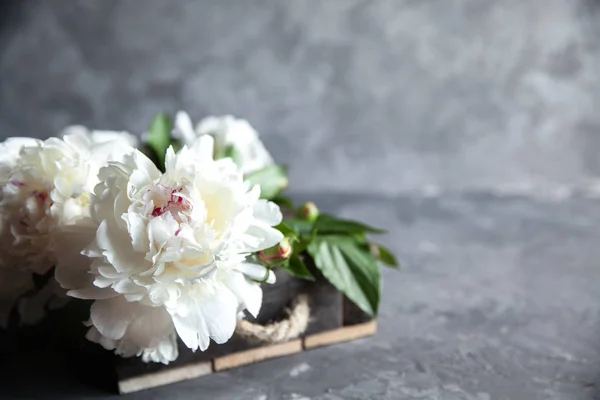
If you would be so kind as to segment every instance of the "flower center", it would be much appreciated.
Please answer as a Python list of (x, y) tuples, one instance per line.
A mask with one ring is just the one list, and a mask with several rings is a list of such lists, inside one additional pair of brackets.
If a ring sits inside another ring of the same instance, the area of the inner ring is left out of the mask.
[(83, 192), (82, 194), (77, 197), (76, 198), (75, 200), (83, 207), (89, 206), (91, 203), (90, 204), (91, 198), (91, 193), (89, 192)]
[(192, 209), (192, 205), (185, 197), (182, 193), (183, 188), (177, 188), (175, 189), (160, 185), (156, 188), (159, 189), (159, 197), (154, 199), (154, 207), (151, 213), (151, 217), (158, 217), (168, 212), (179, 222), (181, 223), (186, 213)]

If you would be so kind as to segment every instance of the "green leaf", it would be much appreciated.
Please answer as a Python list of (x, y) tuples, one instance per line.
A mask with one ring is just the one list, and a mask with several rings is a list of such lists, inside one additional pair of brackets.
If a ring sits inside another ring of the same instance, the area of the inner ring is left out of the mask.
[(294, 218), (290, 218), (292, 219), (287, 219), (282, 222), (290, 228), (300, 237), (310, 236), (314, 229), (314, 224), (308, 221), (300, 219)]
[(293, 240), (294, 241), (298, 241), (299, 239), (296, 232), (284, 222), (281, 222), (280, 224), (274, 227), (274, 228), (278, 230), (286, 237)]
[(164, 171), (164, 164), (166, 152), (171, 143), (171, 134), (173, 123), (171, 117), (163, 113), (158, 113), (154, 118), (150, 126), (146, 139), (146, 143), (154, 152), (158, 160), (160, 169)]
[[(293, 232), (296, 239), (296, 243), (294, 245), (294, 253), (298, 254), (304, 251), (307, 247), (314, 237), (316, 233), (313, 228), (313, 223), (299, 219), (294, 218), (290, 219), (285, 219), (282, 223)], [(281, 232), (286, 235), (282, 230)]]
[(293, 202), (289, 197), (279, 194), (271, 199), (271, 201), (275, 202), (277, 204), (281, 207), (292, 209), (294, 208), (294, 204)]
[(288, 184), (288, 180), (286, 172), (283, 167), (276, 165), (271, 165), (251, 173), (245, 176), (245, 179), (249, 181), (253, 185), (259, 185), (261, 189), (261, 198), (266, 199), (271, 199), (278, 195)]
[(316, 236), (308, 246), (307, 250), (314, 260), (316, 266), (322, 273), (326, 279), (365, 312), (372, 316), (376, 314), (378, 309), (380, 296), (380, 273), (377, 261), (366, 246), (359, 243), (351, 237), (335, 235), (328, 236)]
[(386, 231), (381, 229), (375, 228), (359, 222), (350, 220), (342, 219), (325, 214), (321, 214), (318, 218), (315, 224), (315, 228), (322, 234), (345, 234), (368, 233), (386, 233)]
[(299, 278), (314, 281), (314, 276), (310, 272), (303, 261), (297, 254), (293, 254), (288, 263), (280, 266), (285, 269), (292, 275)]
[(389, 249), (382, 245), (378, 244), (374, 244), (376, 247), (379, 256), (378, 259), (384, 264), (390, 267), (397, 268), (399, 268), (399, 264), (395, 256)]

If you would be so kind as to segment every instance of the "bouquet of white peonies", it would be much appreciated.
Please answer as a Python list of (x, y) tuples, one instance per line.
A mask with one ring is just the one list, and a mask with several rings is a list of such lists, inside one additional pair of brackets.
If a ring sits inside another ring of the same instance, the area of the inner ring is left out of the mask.
[(139, 356), (145, 362), (169, 363), (178, 357), (178, 340), (193, 351), (207, 349), (212, 339), (217, 345), (229, 341), (245, 312), (256, 317), (264, 300), (261, 285), (275, 283), (273, 268), (282, 268), (295, 277), (312, 280), (318, 273), (366, 313), (376, 315), (380, 296), (379, 262), (397, 267), (396, 259), (387, 248), (369, 241), (366, 234), (383, 232), (367, 225), (322, 214), (312, 202), (296, 207), (281, 192), (287, 185), (286, 169), (277, 165), (249, 123), (231, 116), (203, 118), (195, 127), (187, 114), (179, 111), (174, 119), (164, 114), (156, 115), (142, 142), (127, 132), (92, 131), (80, 126), (67, 127), (59, 137), (42, 140), (27, 138), (9, 138), (0, 145), (0, 325), (33, 324), (42, 319), (46, 311), (71, 301), (87, 301), (89, 312), (87, 338), (124, 357)]

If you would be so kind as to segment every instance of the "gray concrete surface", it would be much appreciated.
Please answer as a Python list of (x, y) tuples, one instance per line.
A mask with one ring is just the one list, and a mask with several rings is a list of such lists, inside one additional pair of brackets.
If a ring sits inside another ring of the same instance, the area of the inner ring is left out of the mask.
[[(499, 197), (482, 194), (447, 195), (431, 199), (417, 196), (388, 198), (358, 195), (305, 195), (296, 198), (312, 198), (331, 211), (387, 227), (391, 233), (381, 239), (397, 251), (404, 262), (403, 272), (385, 270), (384, 291), (378, 333), (375, 337), (307, 352), (128, 396), (127, 399), (295, 400), (386, 400), (391, 399), (490, 400), (590, 400), (599, 398), (600, 356), (600, 266), (600, 208), (594, 200), (572, 199), (566, 202), (543, 202), (521, 197)], [(119, 398), (75, 381), (60, 355), (31, 354), (3, 365), (0, 383), (0, 398), (111, 399)]]
[[(403, 272), (386, 271), (379, 332), (376, 337), (284, 358), (134, 395), (130, 399), (240, 399), (263, 400), (415, 399), (472, 400), (600, 399), (600, 208), (598, 203), (600, 164), (600, 3), (596, 0), (373, 0), (200, 1), (122, 0), (12, 0), (0, 2), (0, 138), (16, 135), (49, 137), (69, 123), (142, 132), (155, 111), (187, 109), (196, 119), (208, 114), (232, 113), (252, 121), (278, 160), (289, 164), (296, 198), (311, 198), (335, 213), (389, 227), (390, 235), (381, 239), (397, 251), (404, 264)], [(116, 397), (78, 382), (61, 355), (49, 351), (1, 360), (0, 398), (108, 399)]]

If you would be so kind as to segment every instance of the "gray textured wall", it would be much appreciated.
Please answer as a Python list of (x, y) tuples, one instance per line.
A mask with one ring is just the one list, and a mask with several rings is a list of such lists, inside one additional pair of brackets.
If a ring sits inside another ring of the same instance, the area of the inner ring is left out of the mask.
[(585, 186), (590, 178), (600, 174), (600, 79), (600, 3), (592, 0), (474, 0), (368, 1), (346, 0), (196, 1), (132, 0), (120, 1), (14, 0), (3, 3), (0, 37), (0, 131), (3, 137), (17, 134), (47, 137), (66, 124), (79, 123), (97, 127), (143, 131), (155, 111), (186, 109), (196, 118), (213, 113), (232, 113), (248, 119), (258, 128), (280, 161), (290, 163), (294, 188), (301, 190), (381, 191), (390, 194), (434, 185), (442, 189), (503, 188), (538, 191)]

